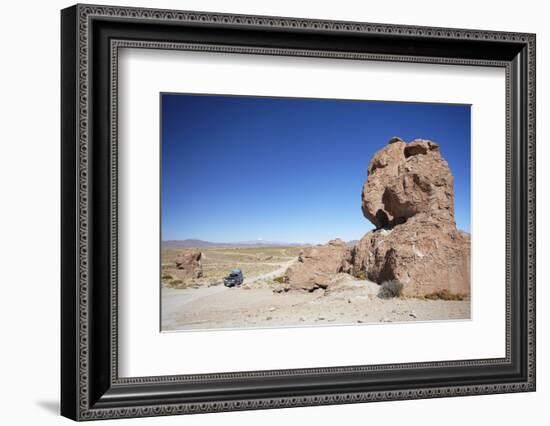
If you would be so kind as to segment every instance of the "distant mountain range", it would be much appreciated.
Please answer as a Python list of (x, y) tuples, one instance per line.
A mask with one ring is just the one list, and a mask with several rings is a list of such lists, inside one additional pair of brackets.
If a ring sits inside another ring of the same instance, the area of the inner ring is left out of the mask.
[(162, 242), (162, 248), (204, 248), (227, 247), (253, 247), (294, 246), (299, 246), (310, 245), (308, 244), (273, 241), (255, 240), (229, 243), (223, 243), (206, 241), (197, 239), (187, 239), (183, 240), (170, 240)]

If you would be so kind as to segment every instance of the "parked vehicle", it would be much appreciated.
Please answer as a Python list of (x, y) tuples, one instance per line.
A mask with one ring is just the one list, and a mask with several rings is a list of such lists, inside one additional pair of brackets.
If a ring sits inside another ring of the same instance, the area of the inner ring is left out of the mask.
[(235, 269), (230, 272), (228, 276), (224, 278), (224, 284), (226, 287), (230, 287), (239, 286), (243, 283), (244, 279), (242, 272), (240, 269)]

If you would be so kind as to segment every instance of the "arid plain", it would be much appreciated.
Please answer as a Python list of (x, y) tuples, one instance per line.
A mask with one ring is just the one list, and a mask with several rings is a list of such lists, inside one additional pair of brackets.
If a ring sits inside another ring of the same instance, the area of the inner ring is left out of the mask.
[[(303, 247), (292, 246), (288, 247), (245, 247), (201, 248), (202, 277), (178, 284), (179, 271), (175, 262), (178, 254), (188, 249), (164, 249), (162, 255), (163, 260), (161, 297), (162, 331), (252, 328), (357, 324), (388, 322), (424, 321), (465, 319), (470, 317), (470, 300), (449, 300), (408, 297), (385, 299), (378, 297), (380, 286), (367, 280), (361, 280), (344, 273), (336, 274), (334, 278), (336, 282), (330, 289), (317, 288), (313, 291), (286, 291), (282, 282), (286, 269), (298, 261), (298, 257)], [(228, 288), (223, 285), (223, 277), (232, 269), (237, 267), (243, 271), (244, 283), (238, 287)]]

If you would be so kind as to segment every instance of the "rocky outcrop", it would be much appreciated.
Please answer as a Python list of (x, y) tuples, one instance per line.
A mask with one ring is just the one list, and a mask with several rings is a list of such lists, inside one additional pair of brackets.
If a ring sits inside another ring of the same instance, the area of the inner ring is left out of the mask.
[(367, 233), (355, 247), (355, 256), (354, 273), (363, 272), (366, 278), (379, 284), (385, 281), (396, 280), (403, 284), (403, 296), (425, 296), (445, 291), (453, 294), (465, 296), (470, 293), (470, 236), (449, 227), (441, 227), (437, 223), (422, 217), (413, 217), (404, 224), (398, 225), (391, 229), (379, 229)]
[(353, 273), (357, 276), (363, 275), (379, 284), (389, 280), (399, 280), (404, 286), (403, 295), (422, 296), (444, 291), (465, 296), (470, 293), (470, 235), (457, 230), (454, 219), (454, 203), (453, 178), (447, 162), (442, 158), (438, 145), (430, 141), (418, 139), (408, 144), (398, 138), (392, 138), (387, 146), (375, 154), (368, 168), (368, 178), (363, 187), (362, 198), (363, 214), (378, 228), (365, 235), (353, 249)]
[(325, 289), (329, 287), (332, 281), (332, 276), (340, 272), (351, 272), (353, 268), (352, 261), (352, 248), (346, 245), (346, 243), (340, 239), (330, 240), (329, 244), (304, 248), (301, 253), (297, 262), (287, 269), (285, 276), (285, 282), (290, 290), (303, 290), (312, 291), (319, 288)]
[(441, 155), (439, 145), (429, 140), (418, 139), (408, 143), (397, 137), (393, 137), (386, 146), (375, 154), (368, 167), (368, 177), (363, 186), (362, 197), (362, 208), (364, 216), (374, 224), (376, 229), (368, 233), (351, 248), (340, 239), (330, 241), (327, 245), (305, 248), (296, 263), (289, 268), (285, 275), (285, 287), (281, 292), (295, 289), (312, 291), (321, 287), (329, 292), (336, 288), (342, 274), (350, 274), (362, 280), (367, 279), (378, 284), (388, 281), (396, 280), (403, 284), (403, 296), (425, 296), (441, 294), (467, 296), (470, 292), (470, 235), (457, 229), (454, 217), (454, 201), (453, 176), (446, 161)]
[(183, 279), (188, 278), (198, 278), (202, 277), (202, 262), (201, 264), (202, 253), (198, 250), (185, 250), (180, 253), (175, 260), (177, 272), (178, 277)]
[(430, 141), (418, 139), (408, 144), (397, 138), (393, 138), (387, 146), (375, 154), (368, 168), (368, 178), (363, 187), (362, 198), (362, 209), (364, 214), (377, 228), (390, 227), (404, 222), (409, 218), (421, 213), (445, 222), (454, 221), (453, 177), (446, 161), (442, 158), (438, 145)]

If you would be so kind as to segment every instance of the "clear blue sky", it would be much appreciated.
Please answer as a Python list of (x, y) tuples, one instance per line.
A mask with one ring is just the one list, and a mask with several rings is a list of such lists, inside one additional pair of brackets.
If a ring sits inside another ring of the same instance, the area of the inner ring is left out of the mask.
[(367, 167), (374, 153), (386, 145), (391, 136), (399, 136), (408, 142), (416, 138), (430, 139), (440, 144), (442, 154), (449, 164), (455, 179), (455, 215), (459, 229), (470, 231), (470, 106), (460, 105), (284, 98), (271, 98), (204, 95), (161, 94), (162, 179), (161, 184), (162, 240), (200, 239), (217, 242), (232, 242), (262, 239), (268, 241), (321, 243), (336, 237), (346, 240), (359, 239), (374, 226), (361, 213), (361, 189), (367, 175)]

